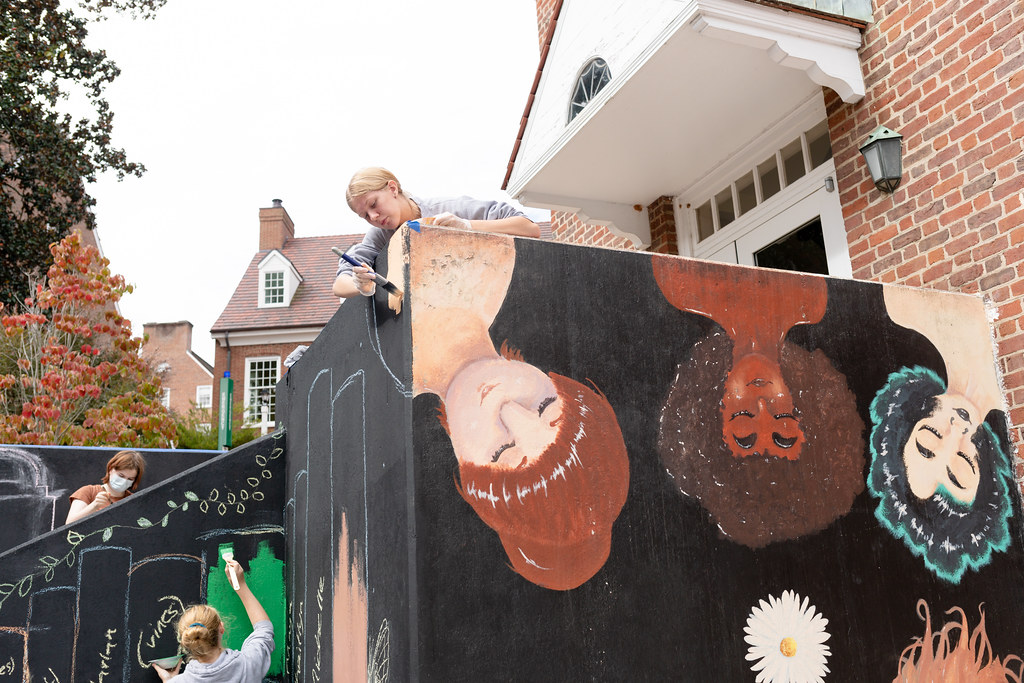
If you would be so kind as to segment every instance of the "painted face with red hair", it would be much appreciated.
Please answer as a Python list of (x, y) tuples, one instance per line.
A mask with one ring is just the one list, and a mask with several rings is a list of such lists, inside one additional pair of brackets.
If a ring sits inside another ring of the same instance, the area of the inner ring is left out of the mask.
[[(483, 368), (467, 368), (464, 387), (451, 387), (444, 402), (449, 428), (459, 465), (459, 491), (486, 524), (498, 533), (513, 569), (529, 581), (546, 588), (564, 590), (575, 588), (591, 578), (603, 565), (609, 555), (612, 525), (625, 502), (629, 480), (629, 463), (622, 435), (612, 407), (603, 395), (571, 379), (553, 373), (546, 375), (525, 363), (503, 360), (508, 365), (496, 374), (483, 373)], [(474, 428), (480, 432), (479, 444), (472, 437)]]
[(513, 469), (527, 466), (555, 441), (562, 412), (562, 402), (550, 377), (537, 368), (521, 361), (497, 357), (474, 362), (459, 371), (449, 386), (445, 399), (449, 430), (453, 447), (461, 462), (469, 462), (479, 465), (499, 464)]

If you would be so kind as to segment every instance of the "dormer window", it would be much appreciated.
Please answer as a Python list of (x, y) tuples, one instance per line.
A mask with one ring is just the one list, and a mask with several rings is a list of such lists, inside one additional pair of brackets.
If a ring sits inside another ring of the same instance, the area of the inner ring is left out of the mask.
[(288, 307), (302, 280), (294, 266), (281, 252), (275, 249), (270, 251), (260, 262), (258, 266), (258, 308)]
[(264, 285), (263, 304), (269, 306), (284, 304), (285, 289), (284, 288), (284, 271), (264, 272)]
[(572, 93), (568, 115), (566, 123), (570, 123), (611, 79), (610, 68), (604, 59), (598, 57), (589, 61), (581, 71)]

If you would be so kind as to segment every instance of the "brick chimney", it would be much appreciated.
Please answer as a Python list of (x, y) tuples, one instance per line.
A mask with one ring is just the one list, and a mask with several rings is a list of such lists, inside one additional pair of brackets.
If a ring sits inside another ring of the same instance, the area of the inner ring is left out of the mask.
[(282, 199), (272, 199), (273, 206), (269, 208), (260, 208), (259, 213), (260, 227), (259, 250), (282, 249), (287, 240), (294, 237), (294, 225), (287, 212), (282, 205)]

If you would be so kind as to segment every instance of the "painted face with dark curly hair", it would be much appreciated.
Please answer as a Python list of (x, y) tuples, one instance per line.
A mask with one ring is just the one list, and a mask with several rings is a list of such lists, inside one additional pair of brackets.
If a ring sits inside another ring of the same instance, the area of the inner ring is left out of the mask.
[(1008, 520), (1012, 513), (1009, 492), (1012, 480), (1008, 455), (988, 424), (978, 418), (973, 404), (960, 394), (947, 392), (945, 382), (932, 370), (917, 366), (892, 373), (872, 402), (871, 463), (867, 486), (878, 502), (875, 514), (880, 523), (924, 560), (926, 566), (947, 581), (958, 584), (966, 571), (988, 565), (994, 552), (1004, 552), (1010, 541)]
[(738, 361), (727, 377), (722, 402), (723, 437), (733, 456), (741, 458), (753, 455), (784, 458), (790, 460), (798, 459), (805, 436), (801, 428), (790, 391), (783, 380), (780, 366), (761, 354), (748, 354)]

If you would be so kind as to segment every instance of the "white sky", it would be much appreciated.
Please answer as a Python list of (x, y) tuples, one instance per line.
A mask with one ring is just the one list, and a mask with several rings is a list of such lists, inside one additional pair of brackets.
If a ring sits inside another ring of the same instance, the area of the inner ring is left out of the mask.
[(135, 291), (121, 299), (121, 310), (141, 336), (143, 323), (188, 320), (193, 323), (193, 350), (212, 364), (214, 343), (208, 334), (258, 247), (258, 210), (279, 197), (295, 224), (296, 237), (363, 232), (366, 226), (345, 205), (343, 190), (355, 169), (380, 164), (395, 172), (407, 190), (422, 196), (466, 194), (481, 198), (507, 198), (500, 189), (539, 57), (535, 4), (529, 0), (457, 0), (365, 2), (338, 0), (170, 0), (153, 21), (116, 18), (90, 26), (89, 45), (106, 50), (123, 72), (107, 92), (114, 118), (114, 143), (149, 169), (143, 177), (117, 182), (112, 173), (92, 185), (101, 244), (113, 270), (135, 285)]

